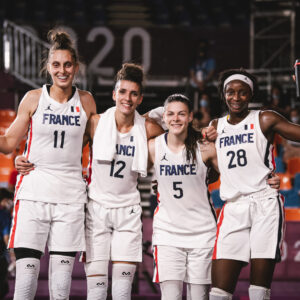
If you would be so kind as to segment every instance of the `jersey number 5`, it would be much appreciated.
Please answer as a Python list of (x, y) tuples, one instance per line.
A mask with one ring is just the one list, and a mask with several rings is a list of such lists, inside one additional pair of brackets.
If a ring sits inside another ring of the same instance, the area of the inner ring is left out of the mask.
[(177, 199), (179, 199), (183, 197), (183, 191), (182, 187), (178, 186), (182, 184), (182, 182), (173, 182), (173, 190), (177, 192), (177, 194), (173, 194), (173, 196)]
[(241, 149), (236, 152), (236, 153), (233, 151), (229, 151), (227, 152), (227, 156), (230, 156), (230, 160), (228, 166), (229, 169), (237, 167), (237, 165), (242, 167), (247, 165), (247, 162), (246, 151), (242, 149)]

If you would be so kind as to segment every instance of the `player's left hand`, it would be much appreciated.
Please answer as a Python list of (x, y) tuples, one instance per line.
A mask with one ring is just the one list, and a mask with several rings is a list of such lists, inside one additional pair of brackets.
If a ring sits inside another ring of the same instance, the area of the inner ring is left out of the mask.
[(201, 132), (204, 138), (205, 139), (210, 142), (214, 142), (216, 139), (218, 134), (217, 133), (216, 129), (212, 126), (207, 126), (209, 127), (204, 127)]
[(18, 172), (22, 175), (28, 175), (30, 171), (34, 170), (34, 164), (28, 161), (27, 158), (21, 155), (19, 156), (17, 156), (15, 160), (15, 167)]
[(274, 173), (272, 173), (272, 177), (268, 179), (267, 178), (267, 182), (270, 186), (270, 187), (275, 189), (278, 190), (280, 189), (280, 177), (278, 176)]

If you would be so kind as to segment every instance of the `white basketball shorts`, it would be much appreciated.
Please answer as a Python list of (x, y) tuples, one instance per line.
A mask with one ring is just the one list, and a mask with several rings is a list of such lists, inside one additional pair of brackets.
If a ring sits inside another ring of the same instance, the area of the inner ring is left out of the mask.
[(260, 258), (280, 260), (285, 228), (284, 213), (284, 198), (275, 189), (267, 189), (262, 191), (245, 196), (240, 197), (234, 201), (227, 201), (223, 207), (218, 218), (217, 233), (213, 256), (213, 259), (232, 259), (247, 262), (251, 259)]
[(183, 248), (161, 245), (153, 245), (154, 261), (154, 268), (153, 281), (158, 283), (169, 280), (178, 280), (193, 284), (211, 284), (211, 267), (213, 248)]
[(9, 248), (14, 248), (23, 247), (37, 250), (44, 252), (47, 243), (49, 251), (73, 252), (85, 250), (84, 225), (84, 204), (80, 203), (68, 204), (58, 204), (27, 200), (17, 200), (14, 207), (13, 221), (10, 235)]
[(132, 262), (142, 262), (142, 225), (141, 216), (142, 210), (140, 204), (131, 206), (119, 208), (105, 208), (95, 201), (90, 199), (87, 205), (86, 220), (86, 262), (101, 260), (123, 261)]

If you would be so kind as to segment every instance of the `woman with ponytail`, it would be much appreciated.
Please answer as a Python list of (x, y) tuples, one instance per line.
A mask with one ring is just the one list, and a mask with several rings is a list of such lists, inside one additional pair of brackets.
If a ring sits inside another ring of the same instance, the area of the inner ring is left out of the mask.
[(193, 117), (192, 110), (192, 104), (186, 96), (179, 94), (175, 94), (168, 97), (165, 101), (163, 119), (167, 128), (168, 132), (148, 142), (150, 164), (154, 164), (155, 176), (158, 182), (158, 205), (154, 214), (153, 231), (153, 238), (154, 260), (155, 264), (154, 281), (160, 283), (163, 300), (177, 300), (182, 299), (183, 282), (187, 282), (187, 299), (208, 299), (209, 286), (211, 282), (211, 260), (216, 231), (216, 215), (208, 196), (206, 180), (207, 173), (210, 167), (217, 168), (215, 147), (213, 143), (203, 141), (201, 132), (192, 127), (191, 122)]
[(40, 259), (47, 245), (50, 253), (49, 272), (49, 283), (50, 299), (68, 299), (70, 291), (72, 270), (76, 253), (85, 249), (84, 231), (84, 206), (87, 201), (86, 186), (82, 176), (81, 160), (83, 140), (87, 121), (92, 114), (96, 113), (95, 101), (89, 92), (80, 90), (73, 86), (73, 80), (79, 68), (79, 61), (77, 52), (69, 35), (65, 32), (53, 30), (48, 33), (51, 45), (43, 70), (47, 71), (51, 78), (51, 84), (46, 84), (41, 88), (29, 91), (24, 97), (19, 105), (17, 117), (4, 136), (0, 136), (0, 153), (10, 153), (17, 147), (24, 135), (28, 135), (26, 146), (23, 156), (18, 159), (18, 170), (22, 172), (17, 181), (14, 203), (14, 215), (9, 244), (9, 248), (13, 248), (16, 256), (16, 276), (14, 300), (33, 300), (36, 292), (40, 265)]

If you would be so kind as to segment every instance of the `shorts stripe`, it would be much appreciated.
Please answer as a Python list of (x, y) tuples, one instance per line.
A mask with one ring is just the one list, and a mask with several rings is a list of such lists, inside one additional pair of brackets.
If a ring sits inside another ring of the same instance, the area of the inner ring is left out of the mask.
[(14, 208), (14, 212), (13, 225), (10, 236), (9, 244), (8, 248), (14, 248), (14, 242), (15, 234), (17, 223), (17, 219), (19, 208), (20, 201), (18, 199), (15, 203)]
[(158, 213), (159, 209), (160, 200), (159, 199), (160, 195), (158, 191), (157, 193), (157, 206), (154, 212), (154, 216)]
[(216, 223), (217, 221), (217, 217), (216, 212), (211, 199), (209, 192), (208, 193), (208, 200), (211, 210), (212, 213), (215, 220)]
[(159, 280), (158, 265), (157, 250), (157, 246), (154, 246), (154, 282), (158, 283), (160, 282)]
[(285, 227), (284, 208), (284, 196), (280, 194), (279, 194), (277, 198), (279, 210), (279, 217), (278, 232), (278, 236), (276, 250), (275, 260), (280, 263), (282, 254), (283, 240), (285, 231)]
[(220, 228), (222, 224), (224, 217), (224, 211), (226, 204), (226, 202), (223, 206), (223, 207), (220, 214), (219, 220), (217, 225), (217, 229), (216, 236), (215, 245), (214, 247), (212, 259), (217, 259), (217, 245), (218, 239)]

